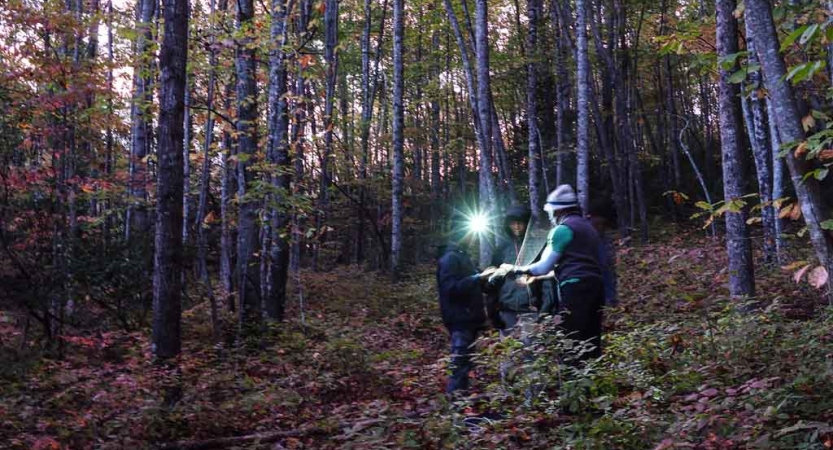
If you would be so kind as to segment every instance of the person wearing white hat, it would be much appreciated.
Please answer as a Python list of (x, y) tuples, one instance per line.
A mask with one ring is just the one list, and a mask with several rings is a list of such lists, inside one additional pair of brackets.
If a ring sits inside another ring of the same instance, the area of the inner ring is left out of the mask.
[(598, 257), (601, 245), (600, 237), (590, 222), (582, 216), (575, 192), (571, 186), (566, 184), (559, 186), (548, 195), (546, 203), (543, 208), (548, 214), (553, 227), (548, 236), (546, 248), (538, 261), (527, 266), (503, 266), (503, 270), (509, 270), (514, 273), (532, 275), (531, 279), (553, 277), (558, 297), (558, 305), (543, 305), (542, 312), (551, 314), (565, 312), (563, 327), (576, 339), (583, 341), (590, 340), (596, 348), (583, 356), (596, 357), (601, 355), (601, 337), (602, 315), (601, 310), (604, 303), (604, 292), (602, 282), (602, 270)]

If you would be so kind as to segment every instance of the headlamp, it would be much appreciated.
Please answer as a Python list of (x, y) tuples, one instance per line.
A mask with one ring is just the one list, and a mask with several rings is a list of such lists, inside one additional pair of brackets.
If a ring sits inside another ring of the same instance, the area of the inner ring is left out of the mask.
[(471, 232), (479, 235), (484, 233), (488, 231), (489, 227), (489, 220), (483, 213), (477, 213), (469, 218), (469, 222), (468, 227)]

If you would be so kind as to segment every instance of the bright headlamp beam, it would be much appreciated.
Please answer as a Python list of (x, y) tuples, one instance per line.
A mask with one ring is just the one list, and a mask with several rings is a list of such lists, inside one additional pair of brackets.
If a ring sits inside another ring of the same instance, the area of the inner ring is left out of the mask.
[(488, 219), (484, 214), (478, 213), (469, 218), (469, 230), (476, 234), (480, 234), (484, 233), (488, 231), (489, 223)]

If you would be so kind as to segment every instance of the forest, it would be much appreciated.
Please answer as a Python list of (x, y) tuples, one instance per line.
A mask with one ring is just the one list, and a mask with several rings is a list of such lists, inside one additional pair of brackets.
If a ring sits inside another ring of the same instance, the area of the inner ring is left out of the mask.
[[(0, 2), (0, 448), (19, 449), (831, 449), (833, 443), (833, 174), (833, 0), (6, 0)], [(564, 184), (574, 187), (576, 212), (605, 218), (606, 228), (592, 235), (608, 244), (617, 292), (598, 315), (602, 323), (600, 355), (565, 331), (558, 316), (542, 314), (521, 339), (494, 325), (479, 329), (471, 351), (471, 390), (446, 395), (446, 380), (456, 361), (454, 332), (442, 314), (442, 244), (457, 240), (460, 215), (485, 222), (465, 243), (477, 270), (497, 264), (510, 210), (527, 208), (526, 232), (552, 218), (552, 197)]]

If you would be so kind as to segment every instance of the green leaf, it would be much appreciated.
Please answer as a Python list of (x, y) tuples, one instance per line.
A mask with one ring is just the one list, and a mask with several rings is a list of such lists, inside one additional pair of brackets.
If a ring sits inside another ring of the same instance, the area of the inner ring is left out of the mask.
[(833, 230), (833, 219), (828, 219), (830, 220), (826, 220), (820, 223), (821, 228), (825, 230)]
[(785, 51), (788, 47), (794, 43), (796, 39), (800, 37), (808, 27), (808, 25), (804, 25), (794, 30), (782, 43), (780, 49), (781, 52)]
[(727, 81), (730, 84), (738, 84), (744, 81), (746, 77), (747, 73), (747, 70), (748, 69), (744, 68), (737, 71), (730, 76)]
[(800, 45), (805, 45), (815, 36), (819, 29), (819, 24), (815, 24), (811, 25), (803, 32), (799, 41)]
[(785, 79), (792, 81), (794, 85), (806, 79), (812, 78), (812, 77), (818, 70), (822, 69), (826, 66), (826, 62), (822, 60), (818, 61), (814, 61), (801, 64), (794, 67), (790, 70)]
[(719, 60), (719, 66), (724, 70), (731, 70), (735, 65), (739, 57), (747, 55), (749, 53), (746, 51), (740, 51), (735, 53), (723, 56)]

